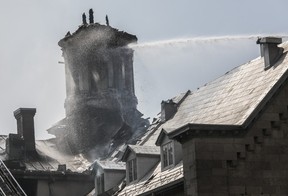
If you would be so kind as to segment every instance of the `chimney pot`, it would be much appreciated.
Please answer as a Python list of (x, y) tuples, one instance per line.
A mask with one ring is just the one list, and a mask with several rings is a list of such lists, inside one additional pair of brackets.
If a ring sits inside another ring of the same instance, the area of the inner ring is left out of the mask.
[(14, 110), (14, 115), (17, 121), (17, 133), (24, 141), (24, 147), (26, 152), (30, 152), (35, 151), (35, 144), (34, 125), (34, 118), (36, 111), (36, 109), (34, 108), (20, 108), (15, 111)]
[(58, 167), (57, 171), (66, 172), (66, 164), (59, 164)]
[(267, 69), (274, 65), (283, 53), (283, 48), (277, 46), (282, 43), (282, 38), (274, 37), (264, 37), (262, 38), (258, 38), (257, 42), (255, 43), (260, 44), (261, 57), (265, 58), (264, 59), (265, 70), (266, 69)]

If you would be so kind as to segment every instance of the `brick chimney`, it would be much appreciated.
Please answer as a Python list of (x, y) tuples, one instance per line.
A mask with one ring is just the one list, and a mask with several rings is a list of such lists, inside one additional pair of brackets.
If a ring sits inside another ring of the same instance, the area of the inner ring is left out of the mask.
[(283, 53), (283, 48), (277, 46), (282, 43), (282, 38), (274, 37), (264, 37), (262, 38), (258, 38), (257, 42), (255, 43), (260, 44), (261, 56), (262, 57), (264, 57), (264, 61), (265, 69), (267, 69), (274, 65)]
[(35, 144), (34, 125), (34, 118), (36, 111), (36, 109), (34, 108), (20, 108), (15, 111), (14, 110), (14, 115), (17, 121), (17, 135), (24, 140), (24, 150), (26, 153), (29, 152), (34, 152), (35, 150)]

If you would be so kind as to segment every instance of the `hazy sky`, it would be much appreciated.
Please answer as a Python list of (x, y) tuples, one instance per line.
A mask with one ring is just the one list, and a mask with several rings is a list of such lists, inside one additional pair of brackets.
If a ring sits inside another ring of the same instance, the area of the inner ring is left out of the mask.
[[(223, 0), (214, 1), (200, 0), (181, 0), (177, 1), (167, 0), (116, 0), (112, 1), (84, 0), (51, 0), (47, 1), (37, 0), (11, 0), (7, 1), (1, 0), (0, 15), (0, 90), (0, 134), (16, 133), (16, 121), (13, 115), (13, 111), (20, 107), (37, 107), (35, 119), (36, 138), (47, 138), (46, 129), (64, 117), (65, 82), (64, 65), (57, 62), (61, 60), (61, 51), (57, 43), (68, 31), (74, 32), (81, 23), (81, 16), (83, 12), (87, 13), (90, 8), (94, 9), (95, 22), (105, 24), (105, 15), (108, 14), (111, 26), (138, 36), (140, 46), (135, 48), (134, 62), (136, 89), (139, 102), (139, 110), (148, 116), (155, 116), (160, 110), (160, 104), (161, 100), (170, 98), (189, 89), (192, 90), (221, 75), (233, 68), (259, 56), (259, 46), (255, 45), (256, 38), (242, 38), (248, 35), (288, 35), (288, 1), (282, 0), (269, 1), (265, 0), (243, 1)], [(214, 40), (205, 39), (201, 41), (202, 37), (220, 37), (224, 38)], [(172, 40), (156, 44), (144, 44), (148, 42), (163, 41)], [(225, 39), (226, 36), (233, 36), (233, 39)], [(186, 37), (191, 41), (185, 42)], [(236, 39), (238, 35), (243, 39)]]

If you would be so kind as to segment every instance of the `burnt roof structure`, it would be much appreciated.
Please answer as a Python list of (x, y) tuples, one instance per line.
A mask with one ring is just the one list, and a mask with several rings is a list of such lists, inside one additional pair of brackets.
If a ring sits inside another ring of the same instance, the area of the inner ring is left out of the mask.
[(66, 118), (60, 121), (54, 126), (47, 131), (56, 136), (59, 145), (63, 145), (62, 148), (75, 153), (93, 151), (94, 157), (105, 157), (116, 148), (129, 140), (136, 138), (144, 132), (149, 124), (149, 121), (141, 118), (142, 114), (137, 109), (137, 100), (134, 88), (133, 57), (133, 50), (127, 46), (128, 44), (137, 42), (137, 36), (118, 30), (108, 25), (102, 25), (98, 23), (94, 23), (92, 10), (89, 11), (89, 25), (83, 15), (83, 24), (73, 33), (66, 36), (62, 39), (58, 43), (62, 50), (65, 62), (66, 90), (66, 98), (65, 102)]
[(128, 45), (128, 44), (137, 42), (137, 37), (134, 35), (132, 35), (123, 31), (119, 31), (119, 30), (109, 26), (110, 25), (102, 25), (98, 23), (93, 23), (89, 24), (83, 24), (72, 34), (68, 36), (66, 36), (58, 42), (58, 45), (63, 48), (74, 46), (80, 46), (87, 47), (88, 42), (92, 42), (91, 44), (95, 44), (96, 41), (98, 46), (117, 47), (123, 47)]
[[(34, 122), (33, 118), (37, 110), (33, 108), (20, 108), (14, 112), (15, 117), (17, 120), (17, 134), (9, 134), (9, 136), (0, 136), (0, 158), (4, 165), (0, 165), (0, 169), (6, 166), (10, 171), (27, 195), (32, 196), (41, 194), (45, 195), (48, 191), (54, 195), (79, 195), (86, 194), (93, 189), (93, 177), (92, 172), (89, 168), (92, 162), (80, 154), (75, 155), (70, 152), (62, 152), (54, 139), (35, 141), (34, 132)], [(12, 181), (13, 177), (9, 177), (9, 171), (5, 171), (1, 173), (7, 177), (2, 181), (8, 183), (5, 187), (2, 182), (2, 189), (7, 187), (13, 191), (11, 187), (19, 192), (21, 189), (16, 189), (18, 185)], [(7, 188), (5, 189), (6, 195), (10, 195)], [(68, 189), (66, 188), (73, 185), (73, 188)], [(24, 195), (20, 193), (16, 195)]]

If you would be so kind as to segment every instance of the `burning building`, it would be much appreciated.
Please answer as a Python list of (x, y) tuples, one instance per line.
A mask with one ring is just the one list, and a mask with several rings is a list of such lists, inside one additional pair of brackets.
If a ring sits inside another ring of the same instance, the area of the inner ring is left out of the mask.
[(146, 128), (150, 122), (141, 118), (142, 114), (137, 109), (137, 100), (134, 89), (133, 60), (133, 50), (126, 45), (137, 42), (137, 37), (133, 35), (118, 30), (109, 26), (108, 16), (106, 19), (107, 25), (101, 25), (94, 22), (92, 9), (89, 12), (89, 24), (87, 23), (85, 14), (82, 15), (83, 23), (76, 32), (72, 34), (68, 33), (58, 44), (62, 49), (65, 62), (66, 84), (66, 99), (65, 104), (66, 118), (62, 120), (55, 126), (47, 131), (56, 136), (59, 146), (61, 143), (63, 149), (70, 150), (76, 153), (81, 152), (86, 152), (92, 149), (95, 157), (102, 157), (106, 155), (118, 146), (133, 138), (137, 138)]
[[(161, 114), (148, 126), (147, 120), (141, 118), (141, 114), (137, 109), (137, 101), (134, 90), (133, 69), (133, 50), (126, 46), (137, 41), (136, 36), (120, 31), (109, 26), (108, 17), (106, 26), (94, 23), (93, 10), (89, 12), (89, 25), (84, 14), (83, 23), (75, 33), (68, 33), (59, 43), (62, 49), (65, 62), (67, 96), (65, 101), (66, 117), (47, 131), (57, 138), (41, 141), (35, 141), (33, 119), (36, 109), (22, 108), (14, 112), (17, 123), (17, 134), (0, 137), (0, 156), (25, 192), (29, 195), (62, 195), (73, 196), (86, 195), (93, 189), (93, 195), (164, 195), (169, 196), (196, 195), (200, 196), (209, 195), (288, 195), (287, 181), (288, 131), (288, 42), (282, 43), (282, 38), (268, 37), (257, 39), (261, 49), (261, 56), (226, 73), (217, 79), (208, 83), (194, 91), (188, 91), (161, 103)], [(22, 195), (17, 183), (0, 183), (0, 190), (9, 192), (10, 188)], [(11, 177), (2, 166), (0, 161), (0, 177), (6, 175), (7, 182)]]

